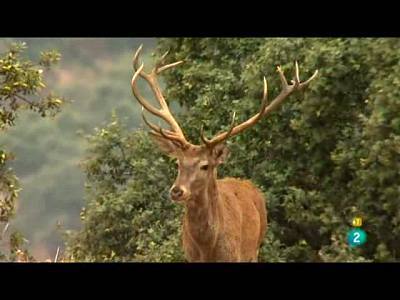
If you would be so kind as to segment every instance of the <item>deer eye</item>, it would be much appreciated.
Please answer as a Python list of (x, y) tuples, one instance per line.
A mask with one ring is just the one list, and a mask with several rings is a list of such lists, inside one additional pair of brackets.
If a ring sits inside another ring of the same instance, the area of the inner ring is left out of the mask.
[(208, 165), (203, 165), (199, 168), (202, 170), (208, 170)]

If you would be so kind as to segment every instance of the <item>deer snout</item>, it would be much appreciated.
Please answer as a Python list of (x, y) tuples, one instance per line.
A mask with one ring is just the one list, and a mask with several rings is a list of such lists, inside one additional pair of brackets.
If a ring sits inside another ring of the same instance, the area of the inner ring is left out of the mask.
[(184, 199), (187, 194), (186, 189), (184, 187), (180, 186), (173, 186), (170, 191), (170, 195), (172, 199), (172, 200), (177, 201), (184, 200)]

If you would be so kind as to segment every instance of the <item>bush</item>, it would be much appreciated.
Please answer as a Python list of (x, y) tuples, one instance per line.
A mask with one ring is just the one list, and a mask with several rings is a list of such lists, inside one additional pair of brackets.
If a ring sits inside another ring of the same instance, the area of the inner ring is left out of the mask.
[[(53, 50), (41, 52), (39, 61), (35, 61), (27, 59), (23, 56), (24, 52), (27, 48), (25, 43), (11, 43), (5, 52), (0, 54), (0, 132), (3, 133), (11, 127), (15, 125), (16, 120), (22, 111), (29, 111), (37, 113), (42, 117), (54, 116), (60, 111), (65, 99), (57, 96), (48, 90), (43, 91), (47, 84), (44, 78), (44, 70), (48, 70), (56, 63), (60, 60), (60, 54)], [(16, 204), (20, 191), (18, 179), (10, 166), (10, 162), (15, 156), (0, 145), (0, 224), (2, 228), (0, 232), (0, 241), (4, 242), (6, 240), (4, 234), (8, 228), (10, 220), (14, 217)], [(30, 259), (27, 250), (23, 251), (20, 248), (24, 246), (22, 235), (18, 232), (13, 231), (8, 239), (8, 247), (0, 246), (0, 260), (19, 260), (18, 256), (27, 256), (23, 259)], [(4, 251), (9, 254), (3, 254)]]
[(80, 216), (85, 226), (79, 234), (72, 232), (67, 232), (69, 239), (67, 252), (73, 260), (96, 261), (174, 261), (183, 259), (179, 244), (179, 221), (180, 207), (174, 206), (168, 198), (168, 190), (174, 175), (174, 170), (169, 160), (159, 154), (147, 137), (146, 133), (138, 131), (129, 134), (125, 128), (114, 115), (113, 121), (103, 129), (97, 130), (95, 135), (89, 137), (90, 145), (88, 156), (83, 165), (87, 178), (86, 188), (89, 202)]
[[(279, 93), (280, 86), (275, 67), (280, 63), (288, 78), (293, 71), (293, 61), (298, 59), (302, 78), (308, 78), (316, 68), (320, 70), (319, 75), (304, 93), (293, 95), (274, 113), (261, 121), (254, 128), (228, 141), (232, 154), (229, 162), (220, 171), (220, 177), (228, 175), (250, 179), (263, 190), (268, 200), (269, 229), (261, 253), (261, 261), (394, 261), (399, 259), (400, 227), (399, 201), (400, 191), (400, 101), (399, 97), (400, 39), (320, 39), (298, 38), (264, 39), (181, 38), (160, 40), (157, 53), (170, 49), (170, 61), (185, 59), (186, 64), (165, 73), (167, 99), (178, 102), (183, 109), (178, 119), (192, 142), (199, 142), (199, 128), (205, 123), (208, 136), (225, 129), (234, 110), (238, 112), (238, 123), (257, 113), (262, 93), (262, 76), (268, 77), (270, 100)], [(76, 258), (127, 260), (169, 261), (181, 258), (179, 247), (179, 211), (166, 198), (166, 192), (174, 177), (175, 168), (167, 159), (156, 152), (144, 133), (138, 132), (125, 136), (112, 126), (104, 129), (113, 136), (101, 136), (101, 130), (91, 142), (91, 157), (85, 167), (88, 178), (89, 191), (83, 231), (78, 233), (71, 249)], [(345, 240), (352, 218), (357, 215), (363, 216), (369, 241), (363, 248), (350, 249)], [(125, 159), (119, 151), (118, 143), (124, 145)], [(127, 169), (132, 174), (127, 178), (122, 175)]]

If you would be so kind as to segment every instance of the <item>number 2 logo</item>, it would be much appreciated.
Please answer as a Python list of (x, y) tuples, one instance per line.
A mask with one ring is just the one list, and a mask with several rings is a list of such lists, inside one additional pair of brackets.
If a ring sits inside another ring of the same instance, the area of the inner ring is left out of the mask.
[(351, 247), (357, 247), (362, 245), (366, 242), (367, 238), (367, 235), (365, 231), (359, 228), (355, 229), (353, 229), (348, 232), (348, 234), (347, 238), (348, 242)]
[(354, 232), (353, 243), (358, 244), (361, 242), (360, 239), (360, 233), (358, 232)]

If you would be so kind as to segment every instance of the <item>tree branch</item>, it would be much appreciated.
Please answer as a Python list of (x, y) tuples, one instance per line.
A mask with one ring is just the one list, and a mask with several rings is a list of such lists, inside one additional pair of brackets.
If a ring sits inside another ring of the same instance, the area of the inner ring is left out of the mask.
[(34, 106), (34, 103), (24, 97), (20, 95), (15, 95), (16, 97), (25, 102), (31, 105), (32, 106)]

